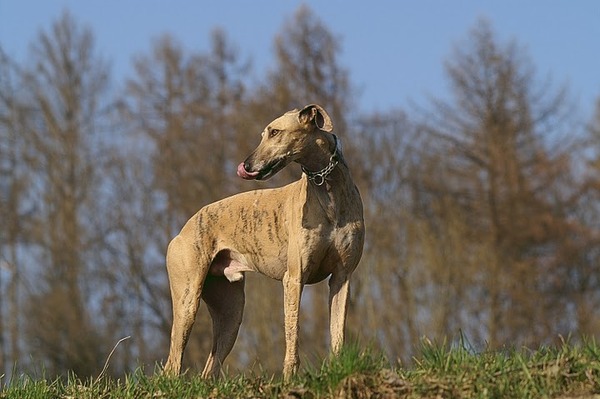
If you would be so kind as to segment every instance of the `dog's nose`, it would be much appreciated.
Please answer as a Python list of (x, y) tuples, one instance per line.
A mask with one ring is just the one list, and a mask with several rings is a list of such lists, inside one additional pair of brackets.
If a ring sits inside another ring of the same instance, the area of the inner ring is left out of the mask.
[(244, 162), (243, 162), (238, 165), (237, 171), (237, 175), (242, 178), (247, 180), (251, 180), (256, 179), (259, 173), (260, 172), (248, 172)]
[(243, 163), (245, 171), (247, 171), (247, 172), (251, 170), (252, 166), (251, 166), (249, 161), (247, 160)]

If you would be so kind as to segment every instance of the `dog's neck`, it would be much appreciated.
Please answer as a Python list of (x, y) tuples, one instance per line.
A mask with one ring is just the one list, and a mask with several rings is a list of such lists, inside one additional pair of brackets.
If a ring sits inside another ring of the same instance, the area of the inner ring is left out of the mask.
[[(320, 150), (315, 151), (309, 162), (305, 162), (301, 163), (303, 171), (306, 176), (307, 191), (309, 196), (315, 195), (324, 212), (326, 213), (329, 220), (333, 222), (340, 222), (339, 212), (341, 208), (346, 210), (345, 201), (352, 201), (356, 191), (355, 187), (350, 175), (348, 167), (343, 157), (340, 141), (333, 135), (326, 135), (325, 143), (319, 145)], [(336, 164), (331, 169), (324, 177), (310, 177), (310, 176), (325, 170), (332, 165), (332, 161)]]
[[(313, 153), (311, 157), (302, 164), (302, 170), (305, 174), (311, 183), (317, 186), (322, 186), (337, 166), (340, 161), (343, 161), (342, 156), (341, 145), (336, 135), (332, 134), (324, 136), (324, 139), (317, 142), (317, 146), (318, 150)], [(315, 169), (306, 165), (307, 162), (315, 165), (324, 164), (323, 157), (327, 158), (326, 160), (327, 164), (319, 169)], [(332, 150), (329, 137), (333, 137), (333, 148)]]

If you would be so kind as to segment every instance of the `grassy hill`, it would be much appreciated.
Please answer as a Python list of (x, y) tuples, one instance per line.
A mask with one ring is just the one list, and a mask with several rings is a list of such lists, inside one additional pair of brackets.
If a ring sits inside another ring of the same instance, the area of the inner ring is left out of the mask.
[(246, 375), (225, 378), (215, 382), (203, 380), (189, 373), (177, 379), (159, 375), (148, 376), (142, 370), (119, 379), (103, 377), (82, 381), (74, 377), (66, 380), (33, 379), (25, 376), (8, 383), (0, 393), (0, 398), (95, 398), (345, 398), (600, 398), (600, 348), (594, 340), (576, 345), (566, 343), (559, 347), (544, 347), (534, 351), (526, 349), (474, 353), (464, 347), (454, 347), (424, 343), (421, 354), (410, 368), (392, 367), (384, 357), (369, 349), (349, 348), (338, 358), (324, 361), (320, 367), (306, 367), (291, 383), (285, 384), (278, 378), (268, 375)]

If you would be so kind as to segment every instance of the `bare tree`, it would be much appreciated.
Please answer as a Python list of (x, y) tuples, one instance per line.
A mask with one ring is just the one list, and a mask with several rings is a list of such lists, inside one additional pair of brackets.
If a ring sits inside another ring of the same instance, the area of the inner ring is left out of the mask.
[(556, 319), (558, 302), (552, 292), (558, 288), (555, 278), (560, 272), (564, 235), (573, 231), (568, 219), (568, 205), (566, 200), (575, 189), (569, 185), (570, 156), (575, 140), (565, 136), (566, 119), (569, 109), (564, 90), (553, 91), (549, 85), (538, 85), (533, 69), (523, 51), (514, 42), (504, 46), (498, 45), (488, 22), (480, 21), (472, 31), (467, 44), (456, 49), (446, 66), (454, 96), (453, 102), (436, 101), (423, 130), (436, 142), (428, 150), (434, 154), (438, 169), (432, 178), (424, 177), (423, 184), (429, 192), (429, 200), (436, 208), (433, 221), (450, 211), (459, 213), (468, 227), (460, 247), (450, 250), (481, 255), (474, 259), (473, 278), (481, 283), (479, 293), (464, 289), (459, 295), (472, 295), (483, 306), (472, 311), (486, 326), (482, 338), (494, 346), (512, 340), (534, 343), (551, 336), (553, 324), (546, 321)]
[(383, 114), (372, 114), (356, 120), (351, 139), (355, 147), (361, 149), (355, 153), (356, 158), (353, 164), (353, 173), (360, 186), (365, 208), (365, 219), (368, 234), (360, 266), (355, 272), (358, 278), (354, 281), (349, 329), (359, 336), (376, 343), (393, 359), (409, 360), (420, 336), (418, 331), (419, 319), (419, 294), (425, 281), (421, 267), (415, 267), (421, 257), (413, 240), (418, 234), (418, 227), (412, 215), (412, 199), (409, 184), (414, 165), (418, 161), (419, 135), (403, 110), (393, 110)]
[(573, 246), (570, 254), (572, 259), (577, 261), (563, 277), (568, 283), (568, 289), (563, 294), (575, 310), (576, 319), (574, 335), (582, 337), (597, 336), (600, 326), (600, 314), (598, 310), (600, 306), (600, 272), (599, 268), (600, 262), (599, 256), (600, 238), (600, 181), (598, 177), (600, 169), (600, 100), (598, 98), (592, 118), (586, 129), (586, 142), (585, 151), (580, 152), (579, 159), (586, 163), (580, 169), (585, 172), (578, 196), (573, 199), (576, 208), (572, 218), (580, 223), (580, 237), (584, 238), (583, 245)]
[[(168, 242), (178, 231), (187, 219), (205, 205), (234, 192), (236, 187), (232, 183), (237, 163), (233, 154), (237, 151), (235, 138), (236, 118), (244, 93), (243, 76), (248, 67), (246, 63), (239, 61), (235, 51), (223, 32), (216, 30), (212, 37), (212, 46), (209, 52), (187, 55), (175, 40), (166, 36), (156, 42), (151, 55), (138, 57), (135, 62), (136, 77), (128, 81), (122, 109), (130, 131), (151, 146), (146, 146), (144, 155), (151, 162), (143, 162), (153, 171), (145, 178), (148, 183), (145, 193), (151, 200), (143, 215), (145, 225), (133, 224), (123, 227), (131, 250), (139, 254), (128, 262), (135, 285), (143, 284), (148, 295), (144, 295), (157, 320), (165, 321), (160, 330), (168, 337), (170, 323), (163, 319), (168, 313), (164, 305), (170, 303), (164, 266), (164, 255)], [(189, 343), (186, 361), (191, 364), (200, 364), (209, 351), (211, 327), (205, 312), (199, 312), (199, 318)], [(145, 260), (144, 254), (149, 251), (162, 256)], [(142, 239), (139, 231), (146, 231)]]
[[(10, 366), (19, 356), (18, 333), (18, 321), (16, 317), (18, 310), (18, 282), (19, 271), (17, 264), (17, 248), (19, 244), (21, 227), (19, 221), (24, 212), (20, 205), (26, 184), (26, 177), (22, 168), (17, 168), (17, 160), (19, 148), (19, 138), (14, 128), (15, 120), (18, 116), (15, 111), (13, 82), (16, 71), (16, 67), (0, 49), (0, 219), (2, 223), (0, 227), (0, 348), (0, 373), (6, 373), (10, 375)], [(5, 284), (4, 276), (8, 277)]]
[(301, 6), (296, 12), (292, 19), (285, 24), (281, 32), (276, 36), (275, 45), (277, 68), (272, 72), (268, 83), (275, 97), (277, 106), (292, 107), (313, 102), (317, 102), (325, 107), (336, 122), (336, 130), (340, 132), (346, 132), (347, 114), (353, 106), (348, 72), (340, 63), (338, 58), (341, 50), (340, 39), (335, 37), (314, 12), (308, 6)]
[(11, 99), (15, 105), (12, 109), (11, 129), (20, 134), (24, 144), (19, 160), (30, 173), (26, 196), (20, 201), (29, 205), (35, 209), (26, 232), (28, 243), (28, 261), (37, 265), (29, 270), (37, 277), (30, 280), (36, 292), (31, 293), (26, 304), (28, 317), (23, 324), (30, 348), (35, 348), (45, 363), (48, 374), (61, 374), (70, 369), (81, 375), (90, 375), (100, 362), (100, 338), (88, 311), (89, 292), (82, 291), (87, 277), (86, 270), (90, 265), (90, 243), (94, 241), (93, 234), (86, 228), (90, 223), (89, 210), (93, 208), (97, 178), (95, 167), (97, 161), (96, 146), (99, 142), (94, 135), (97, 130), (102, 95), (107, 83), (107, 71), (103, 62), (94, 55), (92, 34), (87, 30), (81, 30), (67, 13), (52, 26), (50, 33), (42, 32), (32, 47), (30, 66), (21, 70), (18, 77), (19, 95)]

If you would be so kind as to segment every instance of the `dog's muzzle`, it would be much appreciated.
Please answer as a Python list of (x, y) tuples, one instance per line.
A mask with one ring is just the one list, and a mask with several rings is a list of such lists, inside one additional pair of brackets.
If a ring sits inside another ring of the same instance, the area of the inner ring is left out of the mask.
[(285, 156), (283, 156), (273, 160), (265, 165), (264, 165), (257, 171), (250, 172), (253, 168), (252, 163), (247, 160), (239, 165), (237, 171), (238, 176), (244, 179), (249, 180), (267, 180), (273, 176), (282, 169), (288, 164), (289, 158)]
[(259, 172), (249, 172), (246, 170), (245, 163), (243, 162), (238, 165), (237, 171), (237, 175), (242, 178), (246, 180), (253, 180), (257, 178), (259, 174)]

